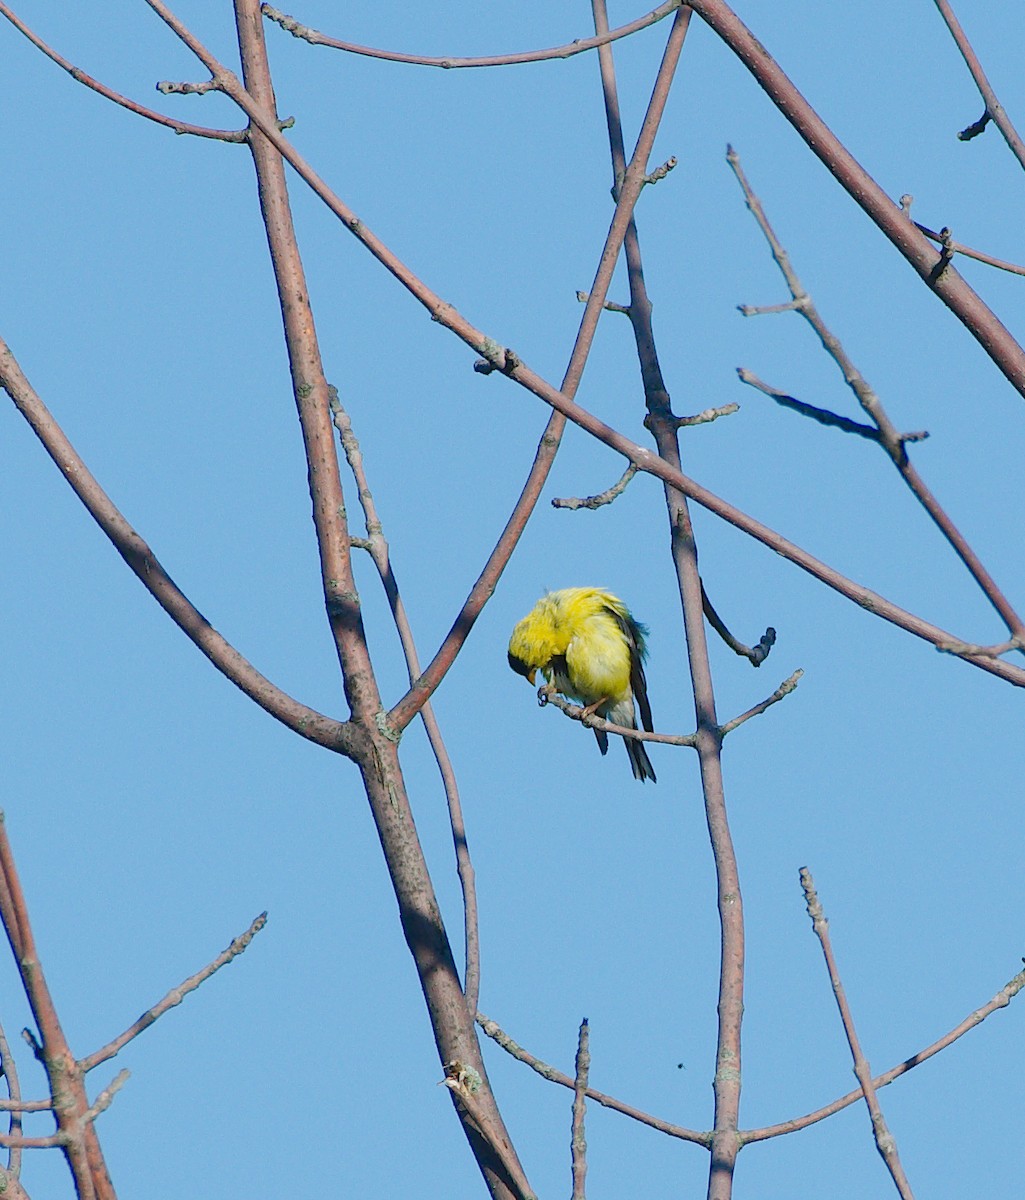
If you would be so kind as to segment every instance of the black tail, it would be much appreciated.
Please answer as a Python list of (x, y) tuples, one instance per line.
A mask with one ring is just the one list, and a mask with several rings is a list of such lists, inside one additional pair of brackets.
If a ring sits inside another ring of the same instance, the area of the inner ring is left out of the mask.
[(623, 738), (633, 772), (634, 778), (642, 782), (649, 777), (652, 782), (656, 782), (656, 776), (652, 765), (642, 742), (632, 738)]

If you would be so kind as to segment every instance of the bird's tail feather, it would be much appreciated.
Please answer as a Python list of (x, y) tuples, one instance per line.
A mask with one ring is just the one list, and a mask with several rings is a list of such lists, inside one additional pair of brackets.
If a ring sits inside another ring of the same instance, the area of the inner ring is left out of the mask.
[(650, 777), (652, 783), (656, 782), (656, 776), (652, 765), (642, 742), (632, 738), (623, 738), (629, 758), (634, 778), (643, 782)]

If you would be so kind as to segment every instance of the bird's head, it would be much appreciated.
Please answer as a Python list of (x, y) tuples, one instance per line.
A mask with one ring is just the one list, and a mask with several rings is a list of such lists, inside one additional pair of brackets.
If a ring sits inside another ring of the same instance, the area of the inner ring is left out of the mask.
[(533, 687), (535, 680), (537, 668), (532, 666), (521, 658), (516, 655), (510, 650), (508, 654), (508, 661), (509, 665), (513, 671), (527, 679)]

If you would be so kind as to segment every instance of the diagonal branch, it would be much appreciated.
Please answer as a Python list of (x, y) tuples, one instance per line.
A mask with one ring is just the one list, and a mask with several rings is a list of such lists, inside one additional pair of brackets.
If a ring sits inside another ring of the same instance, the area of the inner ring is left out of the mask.
[(690, 6), (731, 49), (810, 148), (943, 303), (947, 305), (979, 343), (1016, 390), (1025, 396), (1025, 351), (974, 290), (914, 226), (829, 129), (760, 42), (741, 21), (724, 0), (692, 0)]
[[(898, 1065), (871, 1080), (874, 1089), (882, 1088), (943, 1050), (979, 1024), (997, 1010), (1008, 1006), (1013, 998), (1025, 987), (1025, 970), (1015, 976), (986, 1004), (975, 1010), (944, 1036)], [(804, 1116), (766, 1127), (741, 1132), (745, 1144), (798, 1131), (827, 1118), (862, 1099), (864, 1091), (859, 1087), (827, 1105)]]
[[(465, 957), (463, 985), (468, 1011), (476, 1014), (480, 985), (480, 942), (475, 874), (470, 854), (460, 796), (454, 770), (431, 703), (426, 701), (419, 712), (444, 785), (463, 901)], [(389, 547), (366, 474), (362, 452), (347, 412), (342, 406), (336, 388), (329, 389), (333, 423), (337, 429), (346, 459), (354, 477), (368, 535), (367, 548), (380, 576), (399, 637), (411, 683), (415, 681), (421, 670), (412, 630), (392, 565)]]
[(176, 624), (231, 682), (284, 725), (311, 741), (342, 754), (349, 753), (348, 726), (298, 702), (268, 680), (217, 632), (171, 579), (150, 548), (112, 502), (72, 446), (65, 434), (30, 384), (6, 344), (0, 338), (0, 386), (6, 390), (76, 494), (131, 570)]
[[(1015, 638), (1025, 638), (1025, 624), (969, 544), (909, 460), (906, 449), (908, 442), (920, 439), (920, 435), (902, 435), (890, 419), (880, 399), (847, 354), (841, 342), (826, 324), (793, 268), (789, 257), (770, 224), (740, 165), (739, 155), (729, 146), (727, 157), (744, 194), (747, 205), (763, 233), (791, 294), (794, 308), (811, 326), (878, 432), (875, 439), (885, 449), (905, 483), (939, 529)], [(818, 420), (872, 438), (872, 430), (775, 392), (742, 370), (741, 378), (773, 396), (778, 401)]]
[(871, 1117), (873, 1133), (877, 1148), (886, 1165), (903, 1200), (913, 1200), (913, 1195), (901, 1163), (894, 1138), (888, 1128), (873, 1086), (869, 1065), (863, 1054), (833, 952), (826, 919), (809, 870), (805, 867), (800, 870), (800, 879), (814, 931), (820, 942), (834, 994), (854, 1062), (854, 1072), (859, 1081)]
[[(980, 132), (990, 119), (995, 123), (1021, 166), (1025, 169), (1025, 145), (996, 95), (976, 54), (962, 28), (948, 0), (935, 0), (936, 5), (966, 63), (985, 104), (984, 116), (973, 128), (975, 132)], [(967, 130), (958, 136), (963, 140), (968, 140), (975, 135)]]
[(202, 127), (168, 117), (135, 102), (108, 87), (71, 63), (46, 43), (25, 24), (7, 5), (0, 0), (0, 15), (5, 17), (34, 45), (47, 57), (67, 72), (73, 79), (122, 107), (151, 121), (171, 129), (177, 134), (186, 134), (228, 142), (240, 143), (246, 140), (245, 130), (235, 131)]
[(195, 990), (207, 979), (246, 950), (254, 937), (266, 924), (268, 913), (264, 912), (254, 920), (245, 932), (233, 940), (227, 948), (210, 963), (167, 993), (160, 1002), (148, 1010), (121, 1034), (106, 1045), (79, 1061), (78, 1066), (83, 1074), (114, 1057), (130, 1042), (151, 1026), (170, 1009), (182, 1003), (186, 995)]

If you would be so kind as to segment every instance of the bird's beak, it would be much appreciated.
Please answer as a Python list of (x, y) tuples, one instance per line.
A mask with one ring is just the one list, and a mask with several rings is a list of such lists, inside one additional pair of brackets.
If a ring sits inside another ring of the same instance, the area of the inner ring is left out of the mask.
[(527, 677), (528, 681), (531, 686), (534, 686), (535, 682), (536, 673), (536, 669), (531, 669)]

